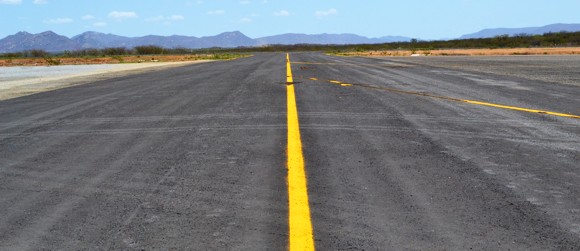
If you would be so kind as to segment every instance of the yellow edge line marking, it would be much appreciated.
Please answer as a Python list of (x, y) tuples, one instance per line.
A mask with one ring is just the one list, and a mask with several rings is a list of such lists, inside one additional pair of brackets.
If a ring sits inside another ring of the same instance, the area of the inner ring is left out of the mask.
[(546, 114), (556, 116), (572, 118), (580, 119), (580, 116), (571, 114), (561, 113), (543, 110), (539, 110), (510, 106), (484, 102), (471, 100), (462, 100), (462, 101), (467, 103), (485, 106), (507, 109), (526, 112), (535, 113)]
[(371, 64), (367, 64), (361, 63), (362, 64), (348, 63), (328, 63), (310, 62), (292, 62), (295, 64), (312, 65), (356, 65), (369, 65)]
[[(318, 80), (335, 84), (339, 84), (342, 86), (355, 86), (373, 89), (377, 89), (382, 90), (393, 92), (434, 98), (466, 103), (478, 105), (498, 108), (502, 109), (506, 109), (531, 113), (544, 114), (555, 116), (571, 118), (580, 119), (580, 115), (569, 114), (550, 111), (525, 108), (498, 104), (479, 101), (474, 100), (470, 100), (448, 97), (435, 95), (433, 94), (402, 90), (384, 87), (375, 86), (366, 84), (356, 84), (346, 83), (335, 80)], [(314, 80), (313, 77), (309, 79)]]
[[(311, 62), (292, 62), (293, 64), (310, 65), (331, 65), (346, 66), (350, 66), (373, 67), (381, 69), (386, 66), (397, 66), (395, 65), (378, 65), (374, 64), (358, 63), (331, 63)], [(404, 64), (399, 64), (399, 66), (403, 65)]]
[[(319, 65), (340, 65), (345, 63), (329, 63), (313, 62), (302, 62), (296, 61), (298, 62), (292, 62), (295, 64), (302, 64)], [(349, 65), (350, 65), (350, 63), (346, 63)]]
[(334, 84), (342, 85), (340, 86), (347, 87), (352, 86), (352, 84), (346, 83), (342, 83), (344, 82), (333, 80), (329, 80), (331, 81), (327, 81)]
[(313, 239), (312, 225), (311, 220), (308, 196), (305, 168), (299, 124), (297, 107), (289, 54), (287, 54), (287, 106), (288, 140), (287, 157), (288, 179), (289, 221), (289, 251), (300, 250), (315, 250)]

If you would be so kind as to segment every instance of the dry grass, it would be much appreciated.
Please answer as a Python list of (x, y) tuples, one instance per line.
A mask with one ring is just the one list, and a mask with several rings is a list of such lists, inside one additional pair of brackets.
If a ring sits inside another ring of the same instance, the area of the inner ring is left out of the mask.
[[(568, 47), (566, 48), (520, 48), (498, 49), (455, 49), (433, 50), (418, 50), (414, 51), (415, 54), (433, 56), (488, 56), (511, 55), (580, 55), (580, 47)], [(341, 53), (339, 55), (350, 56), (411, 56), (414, 52), (410, 50), (386, 50), (382, 51), (351, 52)]]

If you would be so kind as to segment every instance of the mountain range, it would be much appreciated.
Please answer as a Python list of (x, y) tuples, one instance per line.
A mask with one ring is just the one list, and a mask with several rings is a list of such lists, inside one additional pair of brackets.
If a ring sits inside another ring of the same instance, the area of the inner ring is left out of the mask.
[(383, 43), (399, 41), (408, 41), (412, 38), (390, 36), (375, 38), (369, 38), (362, 36), (351, 34), (318, 34), (314, 35), (300, 34), (284, 34), (253, 39), (248, 37), (239, 31), (230, 32), (226, 32), (213, 36), (200, 37), (172, 35), (174, 36), (158, 36), (152, 35), (140, 37), (127, 37), (90, 31), (70, 38), (55, 33), (51, 31), (48, 31), (36, 34), (32, 34), (27, 32), (19, 32), (0, 40), (0, 53), (15, 52), (36, 49), (41, 49), (50, 52), (60, 52), (65, 50), (96, 49), (115, 47), (122, 47), (131, 48), (144, 45), (154, 45), (169, 48), (189, 48), (194, 49), (216, 47), (228, 48), (260, 46), (272, 44), (360, 44)]
[[(0, 53), (16, 52), (35, 49), (39, 49), (51, 52), (59, 52), (67, 50), (76, 50), (93, 48), (98, 49), (113, 47), (122, 47), (131, 48), (144, 45), (154, 45), (169, 48), (189, 48), (194, 49), (216, 47), (230, 48), (239, 47), (248, 47), (278, 44), (286, 45), (299, 44), (374, 44), (405, 41), (411, 41), (410, 37), (392, 36), (387, 36), (376, 38), (370, 38), (353, 34), (317, 34), (313, 35), (290, 33), (253, 39), (238, 31), (226, 32), (213, 36), (200, 37), (186, 36), (158, 36), (152, 35), (140, 37), (128, 37), (91, 31), (69, 38), (50, 31), (34, 34), (23, 31), (0, 39)], [(513, 28), (484, 29), (478, 32), (461, 36), (460, 39), (481, 38), (487, 38), (506, 34), (512, 36), (518, 34), (539, 34), (564, 31), (573, 32), (580, 31), (580, 24), (553, 24), (541, 27)]]
[(540, 27), (513, 28), (507, 28), (485, 29), (478, 32), (461, 36), (460, 39), (486, 38), (494, 37), (501, 35), (507, 35), (512, 36), (520, 34), (539, 35), (546, 33), (553, 32), (559, 32), (563, 31), (570, 32), (576, 32), (580, 31), (580, 24), (553, 24)]

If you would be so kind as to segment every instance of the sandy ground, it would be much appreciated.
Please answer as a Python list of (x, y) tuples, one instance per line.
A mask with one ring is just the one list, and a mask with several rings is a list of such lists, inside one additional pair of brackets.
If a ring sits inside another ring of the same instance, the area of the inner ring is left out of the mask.
[(85, 65), (49, 66), (51, 67), (39, 66), (7, 67), (0, 67), (0, 100), (4, 100), (67, 87), (134, 74), (154, 71), (191, 64), (210, 62), (210, 60), (197, 60), (199, 61), (175, 62), (158, 62), (135, 64), (117, 64), (97, 65), (89, 66)]
[[(65, 57), (56, 57), (49, 59), (61, 65), (80, 65), (109, 64), (132, 63), (166, 62), (179, 62), (211, 59), (212, 55), (204, 54), (197, 55), (158, 55), (146, 56), (132, 55), (109, 57), (73, 57), (69, 58)], [(7, 59), (0, 59), (0, 66), (48, 66), (50, 65), (48, 60), (43, 58), (23, 58)]]
[(375, 51), (353, 52), (339, 53), (339, 55), (350, 56), (410, 56), (414, 54), (418, 56), (487, 56), (510, 55), (580, 55), (580, 47), (567, 47), (565, 48), (521, 48), (499, 49), (453, 49), (431, 50), (418, 50), (414, 51), (408, 50), (389, 50)]
[[(482, 78), (475, 76), (483, 73), (492, 76), (516, 77), (520, 79), (519, 81), (525, 82), (529, 80), (536, 82), (550, 83), (572, 85), (580, 87), (580, 72), (577, 70), (580, 65), (580, 55), (529, 55), (527, 56), (456, 56), (448, 57), (444, 56), (422, 57), (376, 57), (376, 59), (383, 59), (382, 63), (387, 67), (399, 66), (404, 67), (429, 66), (431, 74), (446, 74), (454, 76), (466, 78), (468, 80), (471, 78)], [(504, 83), (509, 85), (509, 81)], [(493, 80), (488, 81), (492, 84)]]

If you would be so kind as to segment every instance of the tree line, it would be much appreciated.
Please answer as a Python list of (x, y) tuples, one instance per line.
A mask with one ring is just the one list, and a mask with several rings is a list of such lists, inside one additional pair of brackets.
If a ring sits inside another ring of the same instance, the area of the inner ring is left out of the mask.
[(416, 39), (406, 42), (395, 42), (380, 44), (337, 45), (313, 45), (309, 44), (289, 45), (278, 45), (256, 48), (240, 48), (232, 49), (236, 52), (254, 52), (259, 51), (263, 52), (286, 51), (323, 51), (327, 52), (346, 51), (363, 51), (386, 50), (427, 50), (450, 49), (488, 49), (511, 48), (553, 47), (571, 47), (580, 46), (580, 32), (560, 32), (556, 33), (547, 33), (540, 35), (519, 34), (512, 36), (506, 35), (502, 35), (491, 38), (467, 39), (444, 40), (438, 41), (421, 41)]
[(29, 57), (40, 58), (52, 56), (63, 57), (96, 57), (113, 56), (136, 55), (174, 55), (197, 54), (232, 53), (270, 52), (319, 51), (331, 52), (344, 51), (398, 50), (428, 50), (447, 49), (516, 48), (547, 47), (567, 47), (580, 46), (580, 32), (559, 32), (557, 33), (546, 33), (541, 35), (518, 34), (513, 36), (505, 35), (498, 36), (491, 38), (446, 40), (436, 41), (421, 41), (414, 39), (408, 42), (395, 42), (380, 44), (334, 45), (320, 45), (308, 44), (286, 45), (273, 45), (257, 47), (217, 48), (196, 49), (180, 48), (166, 48), (153, 45), (139, 46), (129, 49), (122, 47), (118, 47), (99, 49), (88, 49), (51, 53), (41, 50), (31, 50), (20, 52), (0, 54), (1, 58), (24, 58)]
[(18, 52), (0, 54), (0, 57), (9, 58), (43, 58), (51, 56), (64, 57), (96, 57), (115, 56), (138, 55), (173, 55), (194, 54), (195, 50), (184, 48), (168, 48), (152, 45), (147, 45), (145, 46), (138, 46), (131, 49), (123, 47), (115, 47), (99, 49), (66, 50), (62, 52), (52, 53), (42, 50), (37, 49)]

